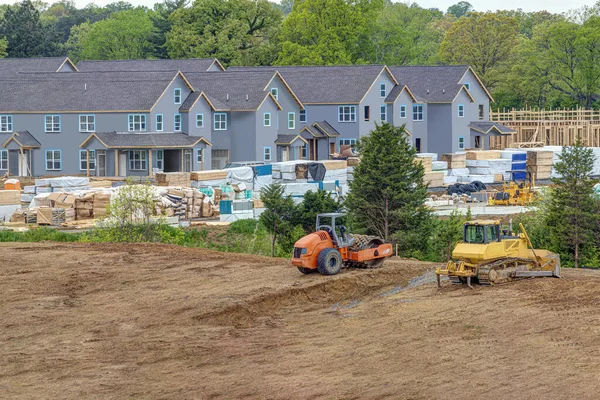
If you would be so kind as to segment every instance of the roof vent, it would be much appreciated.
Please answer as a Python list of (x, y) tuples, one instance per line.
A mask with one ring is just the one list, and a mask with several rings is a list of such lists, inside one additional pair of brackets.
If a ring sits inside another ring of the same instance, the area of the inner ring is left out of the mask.
[(226, 100), (229, 101), (229, 95), (227, 92), (226, 96)]
[(247, 93), (246, 95), (246, 101), (250, 100), (249, 99), (249, 95)]
[(84, 91), (87, 91), (87, 83), (84, 83)]
[(431, 93), (430, 92), (429, 88), (428, 90), (427, 88), (427, 94)]
[(443, 89), (442, 92), (445, 93), (445, 89)]

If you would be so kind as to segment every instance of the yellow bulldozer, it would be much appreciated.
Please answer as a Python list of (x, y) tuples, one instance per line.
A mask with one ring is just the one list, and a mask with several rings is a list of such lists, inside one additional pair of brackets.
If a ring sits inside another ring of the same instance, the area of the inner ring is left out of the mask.
[(514, 172), (512, 181), (504, 183), (503, 190), (495, 193), (489, 198), (488, 203), (490, 205), (502, 205), (507, 206), (512, 205), (525, 206), (531, 204), (535, 199), (535, 193), (534, 189), (535, 183), (535, 179), (530, 171), (528, 171), (524, 180), (520, 182), (516, 182), (514, 178)]
[(436, 269), (438, 287), (441, 287), (440, 279), (441, 275), (447, 275), (452, 283), (461, 284), (465, 283), (472, 289), (471, 281), (476, 281), (482, 285), (490, 285), (503, 283), (522, 278), (551, 276), (560, 277), (560, 259), (559, 255), (546, 250), (534, 249), (528, 236), (522, 224), (519, 225), (521, 232), (518, 236), (514, 236), (510, 227), (503, 231), (499, 220), (475, 220), (465, 223), (463, 241), (458, 243), (452, 253), (453, 260), (449, 261), (446, 266)]

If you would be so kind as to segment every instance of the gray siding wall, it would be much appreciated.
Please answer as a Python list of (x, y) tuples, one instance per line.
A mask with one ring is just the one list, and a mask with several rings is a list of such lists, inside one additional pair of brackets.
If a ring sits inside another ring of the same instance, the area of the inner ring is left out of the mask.
[[(187, 98), (191, 91), (190, 90), (182, 78), (178, 76), (167, 88), (162, 96), (154, 106), (151, 113), (151, 117), (149, 121), (147, 121), (147, 130), (151, 132), (156, 131), (156, 114), (162, 114), (164, 123), (163, 132), (174, 132), (174, 118), (175, 114), (179, 113), (180, 104), (175, 104), (174, 99), (174, 90), (177, 88), (181, 89), (182, 93), (181, 99), (181, 103)], [(182, 132), (184, 128), (182, 123)]]
[[(406, 91), (404, 91), (397, 97), (395, 102), (388, 108), (388, 112), (391, 117), (391, 123), (396, 126), (400, 126), (405, 125), (406, 130), (411, 133), (410, 139), (414, 146), (415, 136), (413, 127), (414, 123), (412, 119), (412, 109), (413, 101)], [(403, 118), (400, 117), (400, 109), (403, 104), (406, 108), (406, 116)]]
[(484, 107), (484, 116), (483, 120), (489, 121), (489, 98), (485, 92), (483, 88), (478, 82), (474, 75), (469, 71), (462, 77), (460, 83), (469, 83), (470, 88), (469, 91), (476, 101), (473, 103), (469, 103), (471, 107), (472, 107), (476, 110), (475, 117), (472, 121), (478, 120), (477, 115), (478, 109), (478, 105), (482, 104)]
[[(458, 144), (458, 137), (465, 137), (465, 149), (473, 146), (475, 142), (470, 140), (470, 130), (467, 126), (472, 122), (478, 120), (478, 112), (477, 103), (473, 103), (465, 91), (463, 89), (458, 95), (452, 105), (452, 141), (451, 146), (452, 152), (459, 151)], [(464, 105), (465, 113), (464, 117), (458, 117), (458, 111), (459, 105)]]
[[(215, 61), (208, 69), (207, 71), (210, 72), (222, 72), (222, 70)], [(202, 72), (201, 70), (200, 72)]]
[[(416, 143), (416, 139), (421, 139), (421, 152), (429, 152), (428, 144), (428, 140), (429, 136), (428, 134), (429, 108), (429, 104), (423, 103), (414, 103), (414, 104), (409, 107), (407, 111), (408, 111), (407, 119), (409, 119), (412, 124), (412, 141), (414, 146)], [(422, 104), (424, 113), (422, 121), (414, 121), (413, 116), (413, 105)]]
[[(278, 112), (279, 112), (274, 102), (269, 99), (262, 104), (262, 106), (256, 111), (255, 129), (254, 127), (255, 137), (254, 141), (255, 145), (255, 153), (251, 160), (252, 161), (264, 161), (264, 147), (271, 147), (271, 161), (266, 163), (276, 162), (275, 151), (276, 146), (274, 142), (277, 138), (278, 132), (275, 119)], [(264, 127), (264, 113), (271, 113), (271, 127)], [(242, 142), (236, 145), (246, 146), (243, 142)], [(296, 133), (298, 129), (289, 131)], [(284, 132), (280, 128), (279, 132)], [(294, 102), (297, 108), (299, 106)], [(249, 136), (247, 140), (251, 140)], [(280, 100), (282, 97), (280, 94)]]
[(231, 142), (230, 143), (230, 161), (253, 161), (257, 153), (256, 146), (256, 122), (257, 116), (255, 111), (232, 111), (231, 116), (230, 123), (228, 128), (230, 133)]
[(214, 130), (214, 116), (216, 112), (211, 112), (211, 123), (210, 125), (213, 149), (231, 149), (231, 112), (225, 112), (227, 115), (227, 120), (228, 122), (226, 130)]
[[(339, 139), (359, 139), (359, 128), (360, 124), (359, 122), (362, 114), (358, 104), (356, 104), (356, 122), (338, 122), (338, 105), (323, 105), (312, 104), (304, 106), (307, 108), (307, 120), (309, 124), (320, 121), (326, 121), (336, 129), (340, 134)], [(319, 157), (322, 158), (321, 155), (321, 147), (319, 147)], [(325, 159), (328, 159), (328, 150)]]
[[(363, 136), (368, 135), (371, 131), (375, 129), (375, 124), (381, 124), (380, 111), (381, 106), (385, 106), (385, 99), (395, 85), (389, 76), (384, 70), (381, 73), (374, 82), (362, 101), (359, 105), (359, 136)], [(369, 121), (365, 121), (364, 106), (370, 106), (370, 116)], [(383, 98), (380, 94), (380, 84), (385, 84), (385, 95)], [(387, 123), (391, 119), (387, 113), (386, 117)]]
[[(282, 108), (275, 114), (273, 114), (274, 125), (277, 129), (277, 119), (279, 122), (279, 133), (284, 134), (292, 134), (297, 133), (307, 124), (299, 122), (299, 118), (300, 106), (279, 78), (280, 77), (275, 77), (271, 82), (267, 90), (269, 91), (273, 88), (278, 88), (278, 102)], [(288, 129), (288, 113), (293, 112), (295, 116), (295, 129)], [(262, 155), (260, 159), (262, 161)], [(262, 119), (262, 112), (261, 117)]]
[(452, 129), (453, 116), (451, 115), (453, 111), (453, 104), (447, 103), (431, 103), (426, 105), (428, 112), (426, 117), (427, 121), (428, 136), (427, 141), (427, 147), (422, 149), (423, 152), (442, 153), (449, 153), (452, 145), (453, 134)]
[[(184, 132), (189, 134), (191, 136), (199, 136), (203, 137), (212, 143), (213, 114), (210, 107), (204, 98), (200, 98), (188, 113), (184, 113)], [(211, 149), (210, 147), (203, 152), (204, 162), (204, 169), (211, 169), (212, 161), (212, 156)], [(203, 114), (204, 122), (204, 127), (196, 127), (196, 118), (197, 114)], [(197, 164), (195, 159), (195, 165)]]

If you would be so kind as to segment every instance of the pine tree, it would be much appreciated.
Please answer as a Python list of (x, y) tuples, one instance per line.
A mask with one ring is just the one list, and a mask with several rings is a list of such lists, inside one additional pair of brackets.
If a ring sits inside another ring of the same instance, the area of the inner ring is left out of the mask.
[(592, 254), (596, 246), (594, 233), (597, 228), (598, 218), (597, 213), (598, 205), (593, 196), (593, 191), (594, 182), (590, 178), (595, 158), (591, 149), (583, 146), (579, 141), (576, 145), (564, 148), (560, 156), (560, 161), (553, 166), (560, 178), (553, 178), (555, 187), (551, 189), (547, 215), (547, 225), (553, 250), (560, 252), (567, 265), (571, 260), (576, 268), (589, 257), (594, 258), (595, 254)]
[(295, 211), (295, 206), (290, 196), (284, 196), (284, 186), (280, 184), (272, 184), (261, 190), (261, 200), (264, 204), (265, 210), (261, 215), (259, 219), (262, 224), (272, 234), (271, 255), (275, 256), (275, 246), (278, 241), (286, 243), (290, 240), (284, 240), (291, 235), (293, 228), (291, 221), (293, 215)]
[(416, 150), (411, 146), (404, 127), (395, 127), (387, 123), (384, 123), (359, 141), (358, 148), (362, 161), (354, 170), (354, 179), (351, 183), (351, 189), (347, 201), (347, 206), (353, 218), (367, 233), (379, 236), (387, 241), (396, 241), (401, 252), (407, 256), (423, 250), (430, 232), (431, 215), (424, 205), (427, 194), (427, 186), (423, 183), (424, 171), (423, 166), (415, 161)]
[(45, 31), (40, 20), (40, 14), (33, 4), (30, 0), (25, 0), (18, 4), (8, 7), (4, 14), (4, 18), (0, 24), (0, 35), (6, 37), (8, 44), (8, 56), (15, 58), (37, 57), (44, 55)]

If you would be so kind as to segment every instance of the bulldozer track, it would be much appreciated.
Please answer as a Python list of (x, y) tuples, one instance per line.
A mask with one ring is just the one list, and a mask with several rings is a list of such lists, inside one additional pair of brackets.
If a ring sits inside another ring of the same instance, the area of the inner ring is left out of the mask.
[(481, 285), (488, 286), (495, 284), (507, 282), (513, 280), (520, 278), (508, 277), (502, 277), (502, 279), (490, 279), (490, 272), (493, 270), (500, 270), (500, 266), (503, 269), (511, 268), (511, 266), (507, 266), (507, 264), (515, 264), (515, 271), (516, 269), (516, 264), (526, 264), (531, 265), (535, 264), (535, 261), (530, 259), (514, 257), (510, 258), (502, 259), (486, 264), (480, 266), (478, 272), (477, 277)]

